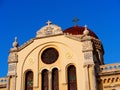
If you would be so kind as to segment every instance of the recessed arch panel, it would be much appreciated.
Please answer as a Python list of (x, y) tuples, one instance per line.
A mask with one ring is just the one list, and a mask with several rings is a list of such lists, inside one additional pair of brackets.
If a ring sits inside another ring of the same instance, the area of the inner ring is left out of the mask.
[(59, 75), (57, 67), (56, 69), (55, 67), (52, 71), (52, 90), (59, 90)]
[(49, 89), (48, 82), (49, 82), (48, 75), (48, 70), (44, 69), (42, 72), (42, 89), (40, 90), (48, 90)]
[(68, 83), (68, 90), (77, 90), (77, 80), (76, 73), (76, 69), (74, 65), (70, 65), (67, 69)]
[(31, 71), (27, 71), (25, 77), (25, 90), (33, 90), (33, 72)]

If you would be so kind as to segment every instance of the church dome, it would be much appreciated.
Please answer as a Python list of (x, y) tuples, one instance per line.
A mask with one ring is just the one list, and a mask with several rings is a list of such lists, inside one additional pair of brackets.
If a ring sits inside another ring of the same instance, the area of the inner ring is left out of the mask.
[[(82, 35), (85, 29), (85, 27), (79, 26), (75, 26), (68, 28), (62, 32), (67, 33), (74, 35)], [(98, 39), (97, 35), (89, 29), (86, 29), (89, 31), (89, 35)]]

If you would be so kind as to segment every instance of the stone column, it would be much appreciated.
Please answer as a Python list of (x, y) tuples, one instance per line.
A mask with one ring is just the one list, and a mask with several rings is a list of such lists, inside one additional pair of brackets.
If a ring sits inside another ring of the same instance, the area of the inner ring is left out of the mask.
[(14, 77), (14, 90), (16, 90), (16, 74)]
[(92, 82), (93, 90), (97, 90), (96, 79), (96, 77), (94, 65), (93, 63), (91, 66), (90, 64), (91, 70), (91, 72), (93, 83)]
[(89, 37), (88, 39), (84, 39), (83, 42), (82, 47), (82, 51), (84, 55), (84, 63), (85, 77), (85, 87), (86, 89), (84, 90), (91, 90), (91, 86), (90, 88), (91, 82), (90, 84), (91, 80), (90, 82), (91, 78), (90, 77), (91, 73), (89, 71), (89, 66), (92, 64), (94, 64), (93, 57), (93, 45), (91, 44), (93, 44), (91, 39)]
[(49, 89), (47, 90), (52, 90), (52, 72), (50, 70), (48, 73), (48, 80), (49, 78), (48, 83), (48, 87)]
[(84, 90), (90, 90), (90, 86), (89, 77), (88, 65), (84, 65), (85, 75), (85, 87), (86, 89)]
[(8, 76), (7, 79), (7, 90), (10, 90), (10, 76)]

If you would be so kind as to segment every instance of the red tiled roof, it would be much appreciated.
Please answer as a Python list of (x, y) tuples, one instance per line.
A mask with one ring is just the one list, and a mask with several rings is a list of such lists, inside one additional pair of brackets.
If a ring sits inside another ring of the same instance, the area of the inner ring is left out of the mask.
[[(75, 35), (82, 35), (84, 30), (85, 30), (85, 27), (79, 26), (73, 26), (75, 27), (71, 27), (63, 31), (65, 33), (67, 33)], [(96, 34), (89, 29), (88, 28), (89, 32), (89, 35), (94, 37), (97, 38), (98, 38)]]

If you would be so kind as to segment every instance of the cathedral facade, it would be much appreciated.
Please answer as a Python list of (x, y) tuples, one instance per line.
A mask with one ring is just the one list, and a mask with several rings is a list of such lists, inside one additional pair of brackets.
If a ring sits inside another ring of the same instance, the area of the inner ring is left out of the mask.
[(120, 63), (112, 64), (104, 64), (104, 49), (102, 43), (94, 32), (93, 32), (85, 26), (80, 26), (76, 25), (67, 29), (63, 31), (60, 27), (48, 21), (46, 25), (36, 32), (36, 37), (31, 39), (20, 46), (18, 44), (17, 39), (16, 37), (13, 43), (13, 48), (11, 48), (9, 53), (8, 60), (8, 72), (6, 77), (2, 78), (0, 78), (0, 90), (120, 90)]

